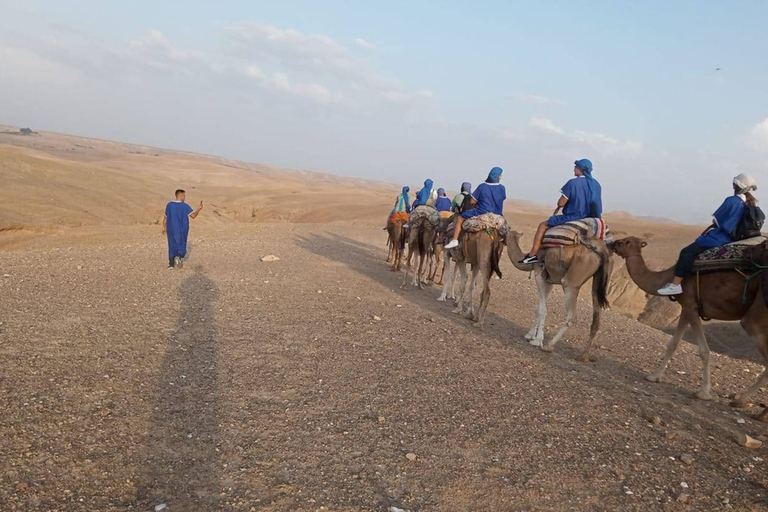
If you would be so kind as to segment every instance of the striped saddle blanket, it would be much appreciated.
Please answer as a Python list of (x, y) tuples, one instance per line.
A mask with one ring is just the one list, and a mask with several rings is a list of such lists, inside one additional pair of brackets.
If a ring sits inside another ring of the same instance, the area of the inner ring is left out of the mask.
[(468, 232), (476, 232), (488, 229), (493, 229), (497, 230), (502, 240), (506, 240), (510, 227), (505, 218), (502, 216), (491, 213), (469, 218), (465, 220), (462, 226), (462, 230)]
[(584, 240), (597, 238), (603, 240), (607, 243), (611, 243), (613, 240), (612, 236), (604, 221), (599, 218), (588, 218), (580, 220), (569, 222), (565, 224), (548, 229), (545, 233), (542, 244), (542, 248), (560, 247), (574, 245)]
[(706, 250), (695, 260), (693, 268), (694, 272), (703, 272), (723, 270), (742, 269), (753, 269), (753, 252), (757, 246), (766, 241), (766, 237), (757, 237)]
[(435, 208), (427, 206), (418, 206), (412, 211), (410, 215), (409, 224), (412, 224), (423, 218), (425, 218), (431, 223), (436, 226), (437, 226), (439, 218), (438, 212)]

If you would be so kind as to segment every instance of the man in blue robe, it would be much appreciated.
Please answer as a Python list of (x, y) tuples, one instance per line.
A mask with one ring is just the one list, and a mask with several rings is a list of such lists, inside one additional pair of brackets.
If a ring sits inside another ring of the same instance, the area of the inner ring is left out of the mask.
[(495, 167), (490, 170), (487, 180), (476, 188), (472, 196), (476, 204), (474, 208), (470, 210), (463, 211), (457, 219), (452, 240), (444, 248), (448, 250), (458, 247), (459, 243), (458, 241), (463, 223), (465, 219), (474, 217), (490, 213), (503, 216), (503, 203), (506, 198), (506, 191), (504, 186), (500, 182), (503, 172), (500, 167)]
[[(520, 263), (526, 264), (539, 262), (537, 255), (539, 251), (545, 234), (548, 229), (570, 222), (588, 218), (600, 218), (602, 214), (602, 193), (601, 186), (592, 175), (593, 168), (591, 160), (585, 159), (574, 161), (574, 177), (566, 183), (560, 191), (561, 195), (554, 215), (544, 222), (540, 224), (535, 235), (532, 249)], [(558, 215), (561, 209), (563, 214)]]
[(186, 255), (187, 249), (187, 242), (189, 230), (189, 218), (195, 219), (203, 207), (202, 200), (197, 210), (193, 210), (191, 206), (185, 203), (185, 190), (178, 189), (175, 193), (176, 200), (168, 203), (165, 210), (165, 215), (163, 221), (163, 234), (167, 235), (169, 251), (169, 268), (183, 268), (183, 259)]

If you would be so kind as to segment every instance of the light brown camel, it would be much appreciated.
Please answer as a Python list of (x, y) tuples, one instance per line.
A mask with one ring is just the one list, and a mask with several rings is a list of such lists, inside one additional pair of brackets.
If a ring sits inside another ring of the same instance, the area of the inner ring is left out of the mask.
[[(525, 337), (531, 344), (549, 352), (553, 351), (556, 344), (576, 320), (577, 308), (577, 299), (581, 288), (589, 279), (593, 279), (592, 288), (593, 313), (589, 339), (581, 360), (589, 361), (589, 352), (599, 330), (601, 310), (608, 307), (607, 290), (613, 267), (610, 250), (602, 240), (591, 239), (586, 242), (590, 247), (580, 244), (558, 248), (543, 249), (539, 254), (539, 258), (542, 263), (524, 265), (519, 263), (525, 256), (520, 247), (521, 233), (511, 232), (507, 239), (508, 256), (515, 267), (523, 271), (534, 271), (539, 297), (535, 321), (530, 330)], [(544, 331), (547, 312), (547, 299), (553, 284), (562, 285), (567, 315), (564, 323), (549, 344), (544, 345)]]
[(397, 221), (387, 223), (387, 230), (389, 235), (388, 239), (390, 256), (388, 256), (387, 263), (392, 262), (392, 271), (400, 271), (402, 255), (404, 251), (405, 237), (404, 220), (395, 220)]
[[(470, 314), (477, 327), (483, 328), (488, 304), (490, 297), (490, 281), (492, 273), (496, 272), (498, 276), (502, 276), (499, 265), (504, 244), (497, 230), (493, 229), (474, 232), (461, 232), (464, 261), (472, 266), (472, 282), (470, 288)], [(462, 280), (460, 291), (456, 306), (453, 312), (459, 314), (463, 313), (463, 305), (467, 281), (466, 265), (460, 265)], [(478, 308), (474, 310), (473, 295), (476, 281), (479, 275), (483, 280), (483, 290)]]
[[(700, 315), (713, 319), (731, 321), (740, 320), (743, 328), (755, 341), (766, 362), (766, 369), (758, 378), (754, 385), (735, 397), (731, 405), (738, 407), (747, 406), (750, 397), (768, 382), (768, 307), (766, 303), (768, 290), (763, 289), (764, 296), (760, 298), (759, 289), (764, 286), (755, 278), (746, 284), (743, 275), (731, 270), (709, 272), (700, 274), (698, 280), (699, 294), (696, 290), (697, 280), (695, 276), (685, 278), (682, 283), (683, 293), (675, 298), (682, 309), (676, 330), (657, 369), (645, 378), (652, 382), (659, 382), (665, 369), (673, 356), (688, 324), (692, 328), (703, 364), (702, 384), (696, 396), (701, 399), (712, 400), (710, 374), (710, 353)], [(656, 291), (673, 280), (674, 267), (656, 272), (648, 269), (641, 252), (647, 243), (635, 237), (629, 237), (614, 242), (612, 249), (625, 260), (627, 269), (632, 280), (647, 294), (658, 295)], [(765, 420), (766, 411), (759, 419)]]
[(409, 232), (408, 241), (409, 247), (404, 278), (401, 289), (407, 289), (407, 284), (408, 274), (413, 268), (413, 256), (415, 252), (418, 253), (418, 268), (413, 277), (412, 285), (422, 289), (424, 284), (428, 283), (426, 274), (427, 268), (427, 262), (429, 247), (434, 240), (436, 227), (427, 217), (420, 217), (416, 219), (409, 221)]

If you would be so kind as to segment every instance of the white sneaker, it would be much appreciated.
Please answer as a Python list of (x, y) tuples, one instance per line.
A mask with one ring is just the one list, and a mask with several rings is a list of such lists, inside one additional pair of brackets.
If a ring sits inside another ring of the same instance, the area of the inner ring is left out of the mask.
[(681, 285), (672, 283), (670, 283), (665, 286), (657, 291), (658, 294), (662, 296), (673, 296), (682, 294), (683, 290)]
[(452, 239), (449, 243), (444, 246), (444, 249), (448, 249), (447, 250), (455, 248), (459, 246), (459, 244), (458, 240), (454, 239)]

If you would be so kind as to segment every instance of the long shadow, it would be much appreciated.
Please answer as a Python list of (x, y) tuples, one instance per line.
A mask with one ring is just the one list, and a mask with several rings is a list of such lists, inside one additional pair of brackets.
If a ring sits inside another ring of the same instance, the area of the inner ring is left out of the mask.
[(175, 511), (213, 510), (218, 507), (221, 488), (220, 464), (216, 448), (219, 441), (219, 398), (217, 382), (218, 359), (217, 348), (217, 330), (214, 320), (215, 305), (218, 297), (218, 288), (199, 265), (180, 285), (179, 294), (181, 306), (176, 328), (169, 337), (166, 352), (156, 380), (151, 418), (147, 436), (147, 450), (139, 480), (138, 497), (139, 504), (149, 508), (164, 502)]
[[(655, 384), (648, 383), (639, 369), (627, 365), (614, 356), (609, 343), (596, 341), (592, 354), (598, 353), (597, 346), (607, 344), (606, 351), (600, 351), (596, 365), (575, 361), (584, 349), (583, 340), (575, 344), (559, 343), (554, 354), (547, 354), (523, 342), (510, 342), (510, 340), (522, 340), (527, 329), (489, 312), (486, 318), (486, 330), (482, 332), (484, 337), (523, 352), (531, 356), (547, 359), (552, 366), (559, 369), (579, 372), (583, 381), (593, 387), (609, 394), (621, 389), (626, 396), (646, 397), (648, 401), (642, 408), (647, 411), (664, 410), (666, 417), (674, 417), (688, 426), (705, 423), (712, 434), (726, 438), (734, 435), (728, 416), (712, 414), (716, 408), (730, 415), (732, 410), (725, 405), (702, 401), (692, 397), (691, 390), (684, 389), (669, 381)], [(297, 245), (319, 256), (345, 264), (350, 268), (388, 287), (397, 288), (402, 282), (403, 274), (392, 272), (384, 263), (384, 250), (337, 234), (327, 233), (296, 237)], [(469, 321), (451, 313), (446, 305), (435, 301), (434, 294), (416, 289), (409, 284), (408, 291), (396, 290), (400, 297), (446, 319), (452, 319), (455, 325), (469, 325)], [(688, 408), (680, 409), (679, 404), (686, 404)], [(490, 308), (494, 300), (492, 295)]]

